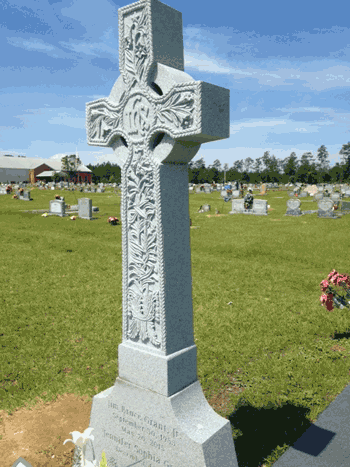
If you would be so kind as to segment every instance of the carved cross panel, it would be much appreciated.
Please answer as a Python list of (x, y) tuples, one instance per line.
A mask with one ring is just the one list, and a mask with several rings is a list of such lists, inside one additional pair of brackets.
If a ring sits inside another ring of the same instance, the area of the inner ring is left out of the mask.
[(182, 14), (156, 0), (141, 0), (119, 10), (119, 66), (121, 75), (116, 82), (109, 97), (96, 100), (86, 105), (86, 124), (88, 145), (112, 147), (118, 163), (122, 169), (122, 204), (121, 208), (123, 243), (123, 341), (130, 341), (168, 353), (167, 337), (171, 331), (167, 330), (164, 305), (164, 253), (160, 215), (164, 208), (161, 194), (162, 174), (169, 164), (187, 164), (196, 154), (202, 143), (229, 137), (229, 90), (203, 82), (195, 81), (183, 71)]

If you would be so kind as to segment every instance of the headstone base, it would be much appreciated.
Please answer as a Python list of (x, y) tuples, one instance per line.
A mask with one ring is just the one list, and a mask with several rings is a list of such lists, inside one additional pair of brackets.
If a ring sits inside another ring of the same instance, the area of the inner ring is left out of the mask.
[(301, 212), (300, 209), (295, 210), (291, 210), (287, 209), (286, 215), (285, 213), (284, 216), (292, 216), (296, 217), (304, 215), (304, 212)]
[(47, 215), (55, 215), (61, 217), (65, 217), (68, 215), (66, 214), (62, 214), (62, 215), (58, 213), (53, 213), (47, 212)]
[(93, 400), (89, 427), (95, 429), (91, 432), (95, 440), (87, 443), (86, 460), (100, 462), (104, 450), (108, 467), (127, 467), (134, 465), (145, 467), (161, 466), (166, 467), (238, 467), (231, 429), (230, 422), (216, 414), (205, 398), (198, 380), (172, 396), (168, 397), (132, 384), (118, 377), (115, 385), (95, 396)]
[(335, 219), (339, 218), (338, 216), (333, 213), (335, 212), (330, 212), (326, 211), (318, 210), (318, 218), (331, 218)]
[(230, 211), (229, 214), (243, 214), (259, 216), (264, 215), (268, 215), (267, 213), (263, 213), (255, 212), (252, 210), (243, 210), (241, 211)]

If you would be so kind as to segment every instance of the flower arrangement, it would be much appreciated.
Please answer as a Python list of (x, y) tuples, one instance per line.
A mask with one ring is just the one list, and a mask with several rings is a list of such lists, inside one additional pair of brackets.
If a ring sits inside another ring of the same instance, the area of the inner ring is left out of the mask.
[(116, 217), (110, 217), (109, 216), (108, 221), (110, 224), (111, 225), (118, 225), (119, 221), (120, 220)]
[[(89, 440), (93, 441), (95, 436), (91, 435), (93, 428), (88, 428), (82, 433), (76, 431), (70, 432), (73, 439), (68, 439), (63, 442), (64, 445), (67, 442), (73, 442), (79, 449), (81, 456), (81, 467), (108, 467), (107, 464), (106, 457), (104, 452), (102, 452), (102, 459), (99, 465), (94, 458), (93, 462), (85, 460), (86, 445)], [(94, 457), (95, 458), (95, 454)]]
[(18, 198), (16, 194), (14, 194), (12, 198), (14, 199), (18, 199)]
[(56, 194), (55, 197), (55, 199), (60, 199), (60, 195)]
[[(321, 281), (320, 285), (321, 291), (326, 293), (321, 295), (320, 300), (322, 306), (326, 306), (327, 310), (330, 311), (334, 310), (333, 303), (337, 309), (338, 308), (342, 309), (345, 307), (350, 307), (350, 301), (345, 300), (350, 298), (350, 279), (349, 275), (342, 275), (337, 272), (334, 268), (328, 276), (326, 280)], [(336, 289), (330, 285), (330, 283), (341, 288), (346, 293), (346, 298), (340, 295), (338, 294)]]

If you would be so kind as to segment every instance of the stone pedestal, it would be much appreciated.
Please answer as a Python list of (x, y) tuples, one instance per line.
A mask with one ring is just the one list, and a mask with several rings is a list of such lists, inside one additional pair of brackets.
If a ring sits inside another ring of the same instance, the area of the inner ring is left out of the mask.
[[(117, 377), (115, 385), (94, 397), (91, 414), (91, 425), (95, 428), (93, 432), (94, 440), (93, 445), (89, 444), (86, 451), (88, 458), (102, 459), (102, 449), (109, 452), (108, 467), (128, 467), (136, 464), (145, 467), (161, 466), (174, 467), (238, 467), (233, 443), (230, 422), (216, 414), (206, 401), (198, 381), (169, 397), (147, 390)], [(92, 452), (94, 445), (96, 452)]]

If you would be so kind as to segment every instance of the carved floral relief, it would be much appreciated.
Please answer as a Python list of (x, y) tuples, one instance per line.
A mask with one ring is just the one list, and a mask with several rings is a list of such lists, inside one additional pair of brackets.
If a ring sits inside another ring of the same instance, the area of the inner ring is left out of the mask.
[(128, 319), (127, 323), (128, 330), (127, 334), (130, 339), (140, 340), (144, 343), (151, 342), (154, 346), (159, 347), (161, 343), (159, 334), (160, 316), (159, 291), (159, 280), (157, 256), (157, 237), (155, 213), (156, 209), (154, 192), (153, 167), (147, 158), (142, 159), (143, 151), (138, 153), (141, 157), (137, 160), (134, 156), (127, 170), (127, 194), (128, 258)]

